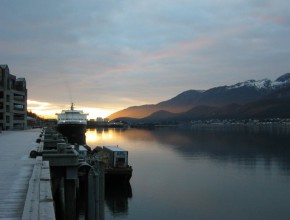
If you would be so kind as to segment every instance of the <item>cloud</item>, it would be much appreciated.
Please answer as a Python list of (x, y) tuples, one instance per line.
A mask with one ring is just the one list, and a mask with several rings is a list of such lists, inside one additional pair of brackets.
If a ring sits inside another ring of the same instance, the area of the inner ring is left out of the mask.
[[(54, 118), (56, 118), (56, 113), (60, 113), (61, 111), (66, 109), (70, 109), (70, 105), (62, 105), (64, 106), (55, 105), (52, 103), (37, 101), (33, 100), (29, 100), (27, 101), (28, 107), (28, 111), (31, 111), (43, 117)], [(80, 106), (76, 106), (76, 110), (77, 109), (83, 110), (85, 114), (86, 112), (88, 115), (88, 119), (95, 119), (98, 117), (102, 117), (104, 118), (108, 116), (116, 111), (116, 108), (91, 108)]]
[[(82, 2), (76, 0), (52, 1), (45, 2), (32, 0), (14, 2), (5, 0), (0, 3), (3, 9), (0, 15), (1, 34), (0, 39), (0, 62), (9, 65), (10, 73), (27, 79), (29, 100), (37, 100), (57, 106), (63, 106), (73, 101), (89, 108), (124, 108), (134, 104), (152, 103), (161, 101), (187, 89), (204, 89), (214, 86), (234, 83), (251, 78), (275, 78), (279, 75), (289, 71), (289, 62), (287, 58), (290, 54), (287, 45), (290, 45), (289, 12), (290, 3), (282, 0), (272, 1), (247, 0), (227, 1), (193, 0), (139, 1), (128, 0), (114, 1), (89, 0)], [(41, 105), (42, 109), (50, 108)]]
[(32, 111), (32, 112), (37, 114), (41, 116), (44, 116), (55, 117), (55, 114), (56, 112), (59, 108), (59, 106), (56, 106), (51, 103), (38, 101), (32, 100), (27, 100), (27, 107), (28, 111)]

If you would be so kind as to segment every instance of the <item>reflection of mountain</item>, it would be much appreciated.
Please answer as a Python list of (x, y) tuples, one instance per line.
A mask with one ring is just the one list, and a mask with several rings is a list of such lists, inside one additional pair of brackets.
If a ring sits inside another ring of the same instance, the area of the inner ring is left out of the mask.
[(133, 197), (132, 196), (132, 191), (130, 183), (129, 184), (119, 185), (106, 185), (105, 190), (105, 202), (107, 205), (109, 209), (114, 216), (127, 215), (128, 215), (128, 209), (129, 211), (128, 203), (128, 199)]
[(258, 128), (236, 127), (232, 127), (207, 128), (177, 129), (166, 129), (166, 128), (151, 130), (131, 130), (129, 135), (125, 136), (131, 139), (142, 139), (144, 136), (144, 132), (148, 140), (153, 140), (164, 144), (169, 147), (174, 151), (182, 155), (182, 157), (190, 159), (194, 157), (210, 157), (223, 163), (230, 162), (249, 167), (255, 167), (257, 162), (261, 161), (268, 167), (275, 162), (284, 171), (290, 172), (290, 149), (289, 145), (290, 141), (289, 131), (285, 128), (284, 129), (280, 128)]

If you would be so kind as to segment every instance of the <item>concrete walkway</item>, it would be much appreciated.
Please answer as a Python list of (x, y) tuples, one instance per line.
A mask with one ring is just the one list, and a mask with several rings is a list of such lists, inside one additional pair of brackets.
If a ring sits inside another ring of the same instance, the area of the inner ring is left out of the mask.
[(35, 144), (35, 142), (39, 135), (42, 129), (30, 129), (32, 130), (16, 131), (3, 131), (0, 134), (0, 219), (21, 219), (25, 200), (29, 182), (32, 172), (35, 159), (28, 158), (30, 151)]

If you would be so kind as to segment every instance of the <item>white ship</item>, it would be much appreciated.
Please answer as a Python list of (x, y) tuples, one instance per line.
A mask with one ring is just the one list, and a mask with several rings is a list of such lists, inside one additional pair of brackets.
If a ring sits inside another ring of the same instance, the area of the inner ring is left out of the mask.
[(78, 140), (82, 140), (85, 134), (87, 126), (87, 115), (89, 115), (85, 113), (81, 110), (76, 110), (74, 109), (74, 105), (72, 102), (70, 110), (62, 110), (61, 113), (56, 113), (57, 117), (58, 117), (57, 124), (57, 130), (62, 134), (67, 137), (69, 142), (71, 143), (75, 143), (84, 142), (82, 141), (76, 141)]

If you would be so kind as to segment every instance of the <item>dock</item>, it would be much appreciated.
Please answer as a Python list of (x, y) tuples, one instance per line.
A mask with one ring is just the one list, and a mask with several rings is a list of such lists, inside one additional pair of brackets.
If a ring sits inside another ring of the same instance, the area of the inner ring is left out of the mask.
[(40, 133), (41, 129), (30, 129), (32, 130), (14, 131), (3, 131), (0, 135), (0, 152), (1, 150), (0, 159), (0, 177), (0, 219), (21, 219), (23, 214), (24, 206), (29, 185), (29, 183), (36, 161), (35, 159), (29, 158), (29, 153), (33, 144)]
[[(6, 131), (0, 134), (0, 163), (1, 167), (0, 172), (0, 194), (1, 198), (0, 203), (0, 219), (46, 219), (53, 220), (58, 219), (77, 220), (80, 216), (80, 203), (84, 204), (85, 209), (82, 216), (89, 220), (104, 220), (104, 210), (105, 176), (109, 175), (120, 178), (124, 176), (127, 182), (131, 179), (132, 167), (127, 164), (128, 158), (127, 159), (128, 152), (119, 148), (115, 151), (110, 152), (114, 154), (112, 161), (114, 165), (112, 169), (115, 173), (108, 172), (106, 165), (107, 158), (100, 155), (92, 154), (91, 150), (89, 151), (90, 157), (86, 157), (88, 146), (85, 147), (77, 144), (72, 145), (68, 143), (66, 138), (59, 133), (53, 128), (46, 128), (44, 129), (35, 129), (20, 131)], [(131, 172), (126, 173), (127, 169)], [(116, 149), (107, 147), (109, 149)]]

